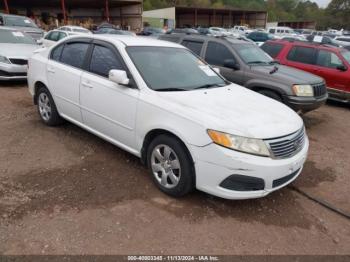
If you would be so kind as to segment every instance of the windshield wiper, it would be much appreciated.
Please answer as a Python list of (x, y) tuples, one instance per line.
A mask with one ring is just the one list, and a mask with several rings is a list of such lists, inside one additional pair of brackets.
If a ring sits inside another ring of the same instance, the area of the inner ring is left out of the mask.
[(223, 87), (227, 85), (225, 84), (207, 84), (194, 88), (193, 89), (193, 90), (206, 89), (212, 88), (215, 87)]
[(163, 88), (165, 89), (161, 89), (155, 90), (160, 92), (175, 91), (188, 91), (190, 90), (179, 88)]

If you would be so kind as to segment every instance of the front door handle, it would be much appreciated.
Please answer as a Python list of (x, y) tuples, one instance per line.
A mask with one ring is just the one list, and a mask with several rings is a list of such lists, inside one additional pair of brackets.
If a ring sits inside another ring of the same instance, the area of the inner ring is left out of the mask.
[(48, 68), (47, 72), (48, 71), (50, 73), (54, 74), (55, 72), (55, 70), (51, 68)]
[(82, 85), (85, 87), (89, 88), (93, 88), (93, 87), (90, 83), (86, 82), (82, 82)]

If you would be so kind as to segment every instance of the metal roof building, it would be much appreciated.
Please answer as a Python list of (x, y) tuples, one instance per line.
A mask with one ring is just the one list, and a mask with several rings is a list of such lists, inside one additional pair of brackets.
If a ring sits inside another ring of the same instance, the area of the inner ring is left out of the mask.
[(37, 19), (46, 20), (50, 19), (59, 20), (61, 24), (67, 23), (78, 24), (87, 20), (88, 19), (93, 20), (93, 22), (97, 24), (103, 21), (109, 21), (116, 25), (120, 25), (122, 27), (129, 27), (132, 29), (142, 28), (142, 20), (143, 0), (0, 0), (0, 12), (24, 15)]
[(201, 26), (206, 27), (210, 26), (229, 27), (236, 25), (248, 25), (253, 28), (265, 28), (267, 20), (267, 12), (259, 10), (245, 10), (234, 8), (205, 8), (191, 7), (177, 6), (168, 8), (146, 11), (143, 12), (143, 20), (152, 24), (158, 23), (158, 26), (179, 27), (192, 27)]

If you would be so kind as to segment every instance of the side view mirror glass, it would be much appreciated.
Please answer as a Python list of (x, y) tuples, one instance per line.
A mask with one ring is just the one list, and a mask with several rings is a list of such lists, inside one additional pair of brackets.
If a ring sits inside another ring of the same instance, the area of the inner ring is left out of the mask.
[(128, 85), (130, 82), (130, 80), (127, 75), (126, 71), (122, 70), (111, 70), (109, 73), (109, 80), (116, 83), (120, 85)]
[(239, 70), (240, 68), (239, 64), (238, 64), (232, 59), (228, 59), (224, 61), (224, 67), (233, 69), (234, 70)]

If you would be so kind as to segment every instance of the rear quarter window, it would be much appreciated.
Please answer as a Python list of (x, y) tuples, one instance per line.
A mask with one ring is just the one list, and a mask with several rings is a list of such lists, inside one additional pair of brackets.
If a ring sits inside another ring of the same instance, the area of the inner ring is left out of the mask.
[(272, 57), (275, 58), (278, 56), (284, 47), (284, 45), (283, 44), (269, 43), (265, 43), (261, 48), (268, 54)]

